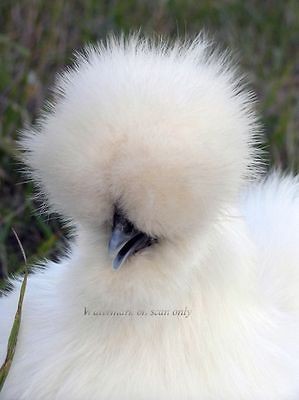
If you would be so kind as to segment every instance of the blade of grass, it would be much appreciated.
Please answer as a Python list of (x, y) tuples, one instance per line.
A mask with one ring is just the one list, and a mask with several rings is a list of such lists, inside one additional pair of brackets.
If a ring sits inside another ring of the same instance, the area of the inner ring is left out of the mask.
[[(28, 272), (27, 268), (25, 267), (24, 278), (21, 286), (17, 309), (12, 327), (8, 341), (7, 352), (5, 360), (3, 364), (0, 369), (0, 392), (2, 389), (5, 381), (8, 375), (13, 359), (15, 352), (17, 341), (21, 320), (22, 309), (25, 291), (27, 282)], [(27, 261), (25, 252), (23, 247), (15, 230), (12, 228), (13, 232), (15, 236), (22, 253), (24, 260), (25, 266), (27, 265)]]

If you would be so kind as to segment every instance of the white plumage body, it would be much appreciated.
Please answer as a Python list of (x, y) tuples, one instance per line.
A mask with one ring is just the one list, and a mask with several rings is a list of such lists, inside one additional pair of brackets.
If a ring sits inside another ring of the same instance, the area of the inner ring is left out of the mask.
[[(67, 258), (56, 264), (49, 262), (47, 269), (30, 276), (25, 297), (21, 329), (15, 357), (1, 396), (2, 400), (99, 400), (183, 400), (298, 400), (299, 393), (299, 179), (274, 173), (266, 180), (252, 182), (247, 179), (251, 171), (257, 170), (254, 146), (257, 128), (250, 97), (239, 85), (223, 57), (207, 55), (207, 45), (199, 40), (188, 46), (158, 47), (131, 38), (128, 43), (110, 42), (110, 47), (91, 51), (87, 60), (81, 59), (76, 69), (60, 78), (55, 108), (43, 118), (35, 132), (27, 131), (22, 142), (33, 177), (47, 196), (52, 207), (75, 223), (77, 234)], [(116, 201), (138, 228), (160, 238), (158, 243), (133, 256), (119, 271), (112, 270), (107, 248), (112, 210)], [(16, 308), (20, 283), (16, 281), (16, 291), (0, 299), (0, 361), (4, 360), (7, 340)], [(94, 316), (93, 312), (128, 311), (134, 315)], [(170, 310), (169, 316), (150, 315), (152, 310)], [(191, 315), (172, 316), (172, 310), (189, 310)], [(138, 311), (148, 312), (145, 316), (135, 315)]]

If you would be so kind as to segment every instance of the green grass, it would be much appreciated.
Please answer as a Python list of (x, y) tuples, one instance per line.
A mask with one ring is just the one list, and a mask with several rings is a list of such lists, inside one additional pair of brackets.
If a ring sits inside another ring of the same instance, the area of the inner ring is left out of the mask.
[(7, 346), (7, 350), (5, 359), (0, 369), (0, 393), (2, 389), (9, 372), (14, 356), (16, 348), (21, 321), (23, 303), (27, 282), (28, 273), (27, 266), (27, 259), (24, 250), (16, 232), (13, 230), (14, 235), (19, 246), (22, 254), (25, 265), (24, 277), (21, 286), (19, 295), (18, 304), (14, 319), (8, 340)]
[(215, 37), (222, 47), (228, 46), (239, 54), (243, 70), (247, 72), (259, 99), (259, 109), (264, 125), (271, 162), (283, 168), (299, 169), (299, 123), (298, 106), (299, 64), (297, 46), (299, 27), (299, 4), (297, 0), (238, 1), (222, 0), (171, 0), (167, 1), (123, 0), (80, 0), (65, 2), (61, 0), (42, 1), (34, 0), (15, 1), (1, 0), (0, 5), (0, 264), (2, 273), (20, 272), (25, 267), (11, 228), (15, 228), (26, 251), (29, 264), (38, 258), (55, 255), (56, 244), (64, 233), (58, 219), (47, 220), (34, 211), (35, 205), (31, 199), (33, 192), (32, 184), (24, 182), (24, 178), (19, 174), (16, 159), (17, 150), (15, 144), (19, 129), (34, 120), (47, 94), (57, 72), (70, 62), (73, 49), (78, 49), (86, 42), (101, 39), (109, 32), (128, 31), (141, 28), (146, 33), (156, 32), (174, 36), (194, 35), (203, 28)]

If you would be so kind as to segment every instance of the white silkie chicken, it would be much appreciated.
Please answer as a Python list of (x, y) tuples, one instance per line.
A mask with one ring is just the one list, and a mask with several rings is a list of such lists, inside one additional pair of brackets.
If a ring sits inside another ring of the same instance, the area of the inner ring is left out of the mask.
[[(58, 263), (46, 262), (47, 268), (30, 276), (26, 293), (18, 345), (11, 369), (0, 396), (4, 400), (299, 400), (299, 179), (274, 174), (260, 183), (253, 183), (251, 177), (259, 175), (258, 155), (255, 146), (260, 137), (251, 95), (243, 85), (229, 58), (210, 51), (210, 45), (200, 38), (192, 42), (170, 44), (131, 37), (127, 39), (111, 39), (79, 56), (73, 69), (65, 72), (57, 81), (55, 101), (35, 126), (24, 133), (21, 143), (34, 180), (47, 198), (51, 208), (73, 223), (77, 233), (68, 255)], [(16, 307), (20, 283), (16, 282), (16, 290), (0, 300), (0, 359), (4, 360), (7, 341)]]

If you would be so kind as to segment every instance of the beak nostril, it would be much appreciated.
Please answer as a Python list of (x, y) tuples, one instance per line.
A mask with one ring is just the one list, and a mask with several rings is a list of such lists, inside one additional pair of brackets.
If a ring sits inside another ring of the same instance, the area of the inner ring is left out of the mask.
[(135, 228), (133, 224), (128, 220), (120, 210), (118, 207), (115, 207), (115, 209), (113, 219), (113, 224), (112, 228), (114, 229), (117, 226), (122, 227), (122, 229), (126, 232), (124, 233), (129, 233), (136, 229)]

